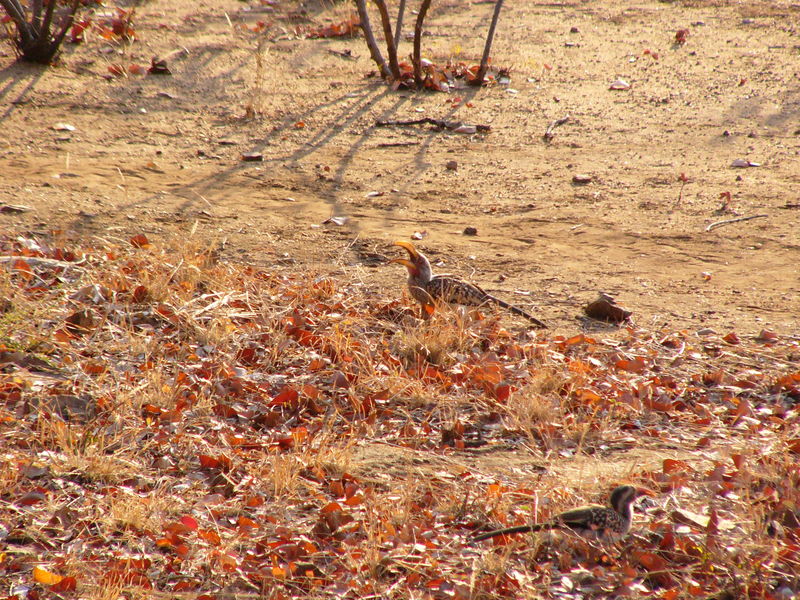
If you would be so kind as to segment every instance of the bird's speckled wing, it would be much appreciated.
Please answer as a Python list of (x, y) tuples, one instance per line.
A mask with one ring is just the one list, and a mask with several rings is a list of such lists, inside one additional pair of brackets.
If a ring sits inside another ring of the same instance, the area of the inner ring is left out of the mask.
[(492, 297), (476, 285), (467, 282), (450, 276), (441, 275), (435, 276), (427, 283), (427, 291), (434, 299), (442, 302), (460, 304), (468, 306), (477, 306), (492, 301)]

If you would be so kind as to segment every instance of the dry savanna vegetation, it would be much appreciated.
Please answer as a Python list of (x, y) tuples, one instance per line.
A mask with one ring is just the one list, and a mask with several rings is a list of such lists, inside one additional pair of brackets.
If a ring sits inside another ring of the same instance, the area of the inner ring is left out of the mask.
[[(444, 312), (421, 324), (406, 300), (375, 297), (359, 278), (231, 265), (196, 237), (173, 244), (138, 235), (127, 241), (99, 237), (90, 244), (58, 235), (2, 238), (0, 416), (3, 452), (0, 486), (1, 573), (11, 597), (289, 597), (503, 598), (508, 597), (789, 597), (797, 587), (800, 429), (796, 404), (800, 398), (799, 339), (764, 331), (757, 337), (705, 335), (624, 327), (617, 335), (542, 336), (511, 324), (500, 313)], [(628, 452), (661, 454), (658, 468), (629, 467), (623, 479), (648, 490), (629, 536), (613, 546), (584, 542), (567, 533), (470, 543), (470, 535), (490, 525), (526, 524), (586, 500), (604, 500), (612, 483), (600, 474), (591, 486), (577, 487), (576, 456), (609, 460)]]
[[(800, 307), (798, 296), (798, 4), (780, 1), (515, 2), (226, 0), (117, 2), (0, 0), (5, 31), (0, 42), (0, 595), (0, 600), (310, 598), (447, 600), (644, 598), (658, 600), (790, 600), (800, 598)], [(414, 240), (440, 272), (453, 271), (548, 323), (542, 331), (500, 307), (440, 307), (425, 320), (408, 292), (395, 240)], [(606, 503), (612, 488), (637, 487), (632, 528), (619, 541), (594, 541), (561, 529), (474, 539), (497, 528), (540, 524), (576, 505)], [(603, 290), (619, 301), (590, 314), (582, 310)], [(367, 48), (359, 18), (371, 18)]]

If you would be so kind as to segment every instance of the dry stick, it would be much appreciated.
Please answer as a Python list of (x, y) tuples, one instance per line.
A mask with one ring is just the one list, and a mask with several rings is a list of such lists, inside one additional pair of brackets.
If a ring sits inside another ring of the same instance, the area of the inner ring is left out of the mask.
[(569, 121), (570, 117), (571, 116), (567, 115), (566, 116), (551, 122), (543, 135), (543, 139), (547, 142), (551, 141), (554, 136), (554, 130), (558, 127), (565, 124)]
[(392, 32), (390, 19), (386, 5), (385, 0), (372, 0), (378, 8), (381, 18), (389, 61), (389, 66), (393, 77), (396, 81), (400, 79), (400, 73), (396, 48)]
[(411, 141), (409, 142), (386, 142), (377, 144), (377, 147), (381, 148), (402, 147), (418, 145), (422, 142), (416, 141)]
[(498, 20), (500, 11), (502, 7), (504, 0), (496, 0), (492, 19), (488, 33), (484, 50), (479, 70), (476, 77), (475, 85), (482, 85), (488, 66), (489, 57)]
[(372, 59), (378, 66), (382, 77), (387, 78), (390, 76), (390, 72), (376, 42), (369, 19), (368, 13), (366, 5), (366, 0), (356, 0), (356, 4), (359, 16), (361, 27)]
[(765, 218), (769, 216), (766, 214), (761, 214), (757, 215), (750, 216), (724, 220), (712, 223), (705, 228), (706, 232), (710, 231), (714, 228), (732, 223), (746, 221), (759, 218)]
[(349, 49), (342, 51), (332, 49), (328, 49), (328, 52), (333, 55), (343, 58), (351, 60), (357, 59), (358, 57), (353, 55)]
[(400, 43), (401, 33), (405, 8), (406, 0), (400, 0), (395, 30), (395, 35), (394, 40), (395, 44), (395, 48), (398, 48)]
[(412, 60), (414, 73), (415, 84), (418, 90), (424, 88), (424, 81), (422, 77), (421, 60), (421, 40), (423, 23), (427, 12), (431, 4), (431, 0), (422, 0), (415, 25), (415, 30), (413, 48), (413, 56)]
[[(425, 124), (430, 124), (442, 129), (455, 130), (465, 124), (459, 121), (447, 121), (440, 119), (436, 119), (428, 117), (423, 118), (408, 120), (380, 120), (376, 121), (375, 126), (379, 127), (396, 126), (403, 126)], [(491, 131), (491, 125), (474, 125), (476, 132), (487, 133)]]

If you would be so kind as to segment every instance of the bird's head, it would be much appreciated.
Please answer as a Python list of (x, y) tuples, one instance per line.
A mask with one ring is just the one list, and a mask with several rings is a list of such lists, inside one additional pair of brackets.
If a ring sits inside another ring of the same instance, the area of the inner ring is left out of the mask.
[(391, 263), (403, 264), (407, 268), (410, 277), (427, 281), (432, 277), (432, 273), (430, 263), (425, 255), (419, 252), (411, 242), (402, 241), (395, 241), (394, 245), (404, 248), (408, 252), (409, 258), (396, 258), (389, 261)]
[(653, 492), (646, 488), (640, 487), (638, 488), (631, 485), (622, 485), (614, 489), (611, 493), (610, 500), (610, 504), (612, 508), (622, 513), (626, 512), (634, 501), (641, 496), (652, 496)]
[(634, 486), (624, 485), (616, 488), (611, 492), (610, 503), (613, 508), (618, 509), (633, 502), (636, 498), (638, 494), (638, 490)]

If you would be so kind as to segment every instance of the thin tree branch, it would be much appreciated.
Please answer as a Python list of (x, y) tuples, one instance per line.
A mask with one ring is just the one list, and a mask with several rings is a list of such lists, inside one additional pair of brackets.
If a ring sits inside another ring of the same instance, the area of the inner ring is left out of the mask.
[(49, 4), (47, 5), (44, 18), (39, 29), (39, 35), (40, 41), (42, 37), (49, 38), (50, 27), (52, 22), (54, 10), (57, 3), (56, 0), (50, 0)]
[(393, 77), (396, 81), (400, 79), (400, 73), (396, 48), (394, 41), (389, 14), (384, 0), (372, 0), (378, 8), (382, 22), (389, 61), (389, 66)]
[(369, 18), (365, 0), (355, 0), (359, 16), (361, 26), (371, 57), (378, 67), (382, 77), (388, 78), (391, 74), (379, 49), (373, 33)]
[(764, 214), (755, 215), (735, 218), (719, 221), (712, 223), (705, 228), (706, 232), (710, 231), (718, 227), (729, 224), (761, 218), (766, 218), (770, 215)]
[(484, 51), (479, 70), (476, 77), (475, 85), (482, 85), (488, 68), (488, 63), (494, 36), (499, 16), (504, 0), (496, 0), (492, 19), (486, 40)]
[(0, 3), (14, 22), (20, 35), (23, 48), (33, 42), (34, 38), (34, 33), (25, 19), (24, 10), (17, 0), (0, 0)]
[(41, 24), (41, 17), (43, 5), (43, 0), (32, 0), (32, 15), (31, 24), (35, 31), (39, 31)]
[(0, 0), (0, 5), (2, 5), (5, 10), (16, 24), (18, 20), (24, 22), (25, 22), (24, 10), (17, 0)]
[(406, 4), (406, 0), (400, 0), (395, 30), (395, 35), (394, 40), (396, 49), (399, 48), (405, 8)]
[(80, 3), (80, 0), (73, 0), (73, 2), (62, 26), (59, 32), (54, 36), (53, 45), (54, 50), (60, 47), (67, 32), (71, 27), (74, 21), (74, 17)]
[(424, 20), (432, 0), (422, 0), (415, 26), (413, 56), (412, 60), (414, 71), (414, 78), (417, 89), (422, 89), (424, 85), (424, 81), (422, 77), (421, 60), (421, 39)]

